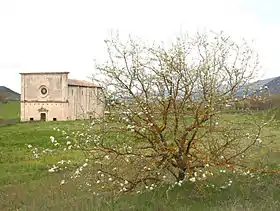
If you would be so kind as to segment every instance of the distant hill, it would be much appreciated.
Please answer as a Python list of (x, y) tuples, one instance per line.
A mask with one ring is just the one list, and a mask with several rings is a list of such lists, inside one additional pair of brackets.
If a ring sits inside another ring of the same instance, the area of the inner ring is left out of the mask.
[(20, 99), (20, 94), (4, 86), (0, 86), (0, 95), (6, 96), (5, 97), (4, 101), (19, 101)]
[(268, 93), (269, 91), (269, 94), (280, 94), (280, 76), (276, 77), (270, 78), (269, 79), (259, 80), (250, 84), (245, 88), (246, 87), (240, 88), (237, 92), (237, 96), (243, 96), (244, 92), (248, 92), (246, 93), (250, 95), (253, 94)]

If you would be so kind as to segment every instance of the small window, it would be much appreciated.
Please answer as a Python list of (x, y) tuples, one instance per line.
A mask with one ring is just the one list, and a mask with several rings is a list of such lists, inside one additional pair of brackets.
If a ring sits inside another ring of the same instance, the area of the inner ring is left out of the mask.
[(35, 118), (30, 118), (30, 121), (33, 121), (34, 119)]
[(42, 95), (46, 95), (47, 94), (47, 90), (44, 86), (42, 89), (41, 87), (41, 93)]
[(57, 121), (57, 118), (53, 118), (53, 121)]

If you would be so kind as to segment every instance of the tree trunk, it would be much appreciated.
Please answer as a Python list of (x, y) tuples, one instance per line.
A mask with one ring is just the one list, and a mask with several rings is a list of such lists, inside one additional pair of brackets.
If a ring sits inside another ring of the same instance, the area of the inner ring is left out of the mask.
[(179, 180), (177, 182), (184, 180), (185, 176), (185, 171), (181, 169), (180, 168), (179, 172), (177, 180)]

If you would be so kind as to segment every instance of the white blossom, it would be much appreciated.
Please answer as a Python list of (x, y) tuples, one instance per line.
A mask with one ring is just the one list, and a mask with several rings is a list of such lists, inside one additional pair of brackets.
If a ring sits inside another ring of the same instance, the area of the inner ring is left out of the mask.
[(189, 179), (191, 182), (195, 182), (196, 181), (195, 177), (193, 177)]
[(54, 143), (55, 139), (53, 136), (50, 136), (51, 142)]

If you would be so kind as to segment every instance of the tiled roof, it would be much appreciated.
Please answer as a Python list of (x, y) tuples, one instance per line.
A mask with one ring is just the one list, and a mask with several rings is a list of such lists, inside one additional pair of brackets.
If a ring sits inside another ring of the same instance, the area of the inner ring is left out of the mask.
[(101, 87), (97, 85), (89, 82), (87, 81), (82, 80), (68, 79), (68, 85), (71, 86), (75, 86), (90, 87)]

